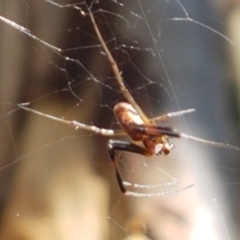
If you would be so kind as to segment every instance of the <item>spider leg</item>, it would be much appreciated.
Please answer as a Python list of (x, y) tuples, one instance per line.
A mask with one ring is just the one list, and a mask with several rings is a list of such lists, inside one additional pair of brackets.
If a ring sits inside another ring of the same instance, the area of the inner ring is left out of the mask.
[(84, 124), (74, 120), (67, 120), (63, 118), (56, 117), (46, 113), (41, 112), (37, 110), (27, 107), (28, 103), (23, 103), (16, 105), (20, 108), (25, 110), (36, 114), (46, 118), (51, 119), (58, 122), (69, 125), (75, 128), (76, 130), (81, 129), (88, 131), (90, 131), (94, 133), (99, 134), (106, 136), (123, 136), (127, 134), (124, 131), (120, 130), (116, 130), (100, 128), (96, 127), (96, 126)]
[(205, 144), (211, 145), (217, 147), (231, 149), (238, 151), (240, 151), (240, 148), (236, 146), (232, 145), (228, 143), (224, 143), (218, 142), (213, 141), (200, 138), (194, 136), (188, 135), (184, 133), (179, 133), (180, 137), (191, 140)]
[(189, 109), (185, 110), (173, 112), (168, 113), (157, 117), (153, 118), (150, 119), (151, 122), (159, 122), (169, 119), (169, 118), (181, 116), (185, 114), (191, 113), (195, 111), (195, 109)]
[(122, 93), (127, 100), (134, 108), (141, 117), (143, 119), (144, 123), (149, 123), (149, 119), (138, 105), (130, 93), (128, 89), (125, 85), (124, 81), (120, 73), (120, 71), (116, 62), (106, 44), (99, 29), (94, 17), (93, 13), (92, 13), (89, 8), (89, 16), (93, 25), (95, 31), (100, 43), (101, 43), (103, 49), (106, 54), (111, 65), (111, 66), (116, 78), (116, 80)]
[(125, 194), (127, 191), (127, 190), (124, 185), (123, 180), (120, 173), (118, 161), (116, 157), (115, 151), (124, 151), (131, 152), (147, 156), (151, 156), (153, 154), (145, 148), (135, 144), (125, 141), (113, 140), (109, 140), (108, 144), (108, 148), (110, 157), (111, 158), (118, 184), (120, 188), (121, 192)]
[(172, 129), (172, 128), (155, 125), (144, 125), (134, 124), (130, 124), (129, 127), (131, 130), (136, 132), (137, 133), (146, 135), (154, 137), (167, 136), (171, 137), (180, 138), (181, 136), (181, 134)]
[(125, 141), (113, 140), (109, 140), (108, 145), (109, 150), (109, 154), (111, 158), (115, 172), (118, 184), (122, 193), (128, 196), (139, 197), (161, 197), (177, 193), (185, 190), (190, 188), (194, 186), (194, 184), (189, 185), (180, 189), (167, 191), (167, 192), (142, 193), (134, 192), (130, 191), (125, 188), (125, 185), (140, 188), (151, 188), (151, 186), (156, 187), (169, 185), (173, 185), (171, 184), (149, 185), (150, 186), (144, 185), (143, 186), (136, 184), (132, 184), (127, 182), (123, 182), (119, 169), (118, 161), (116, 158), (115, 151), (124, 151), (136, 153), (141, 154), (147, 156), (152, 156), (152, 153), (150, 152), (146, 149), (138, 145)]
[(240, 148), (236, 146), (232, 145), (228, 143), (224, 143), (208, 140), (200, 138), (183, 133), (179, 133), (172, 129), (168, 127), (164, 127), (156, 125), (141, 125), (131, 124), (130, 128), (131, 126), (132, 131), (134, 131), (141, 134), (145, 134), (149, 136), (156, 137), (163, 136), (163, 135), (171, 137), (179, 138), (183, 138), (188, 139), (193, 141), (198, 142), (205, 144), (211, 145), (217, 147), (231, 149), (238, 151), (240, 151)]

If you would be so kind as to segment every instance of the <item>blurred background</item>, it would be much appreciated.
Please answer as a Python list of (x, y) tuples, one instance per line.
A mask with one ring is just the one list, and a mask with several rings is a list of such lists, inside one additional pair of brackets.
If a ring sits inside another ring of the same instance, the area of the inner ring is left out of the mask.
[[(22, 110), (16, 104), (29, 101), (29, 107), (57, 117), (109, 129), (119, 129), (112, 110), (116, 102), (125, 101), (117, 85), (109, 63), (100, 45), (88, 16), (84, 17), (76, 7), (86, 11), (86, 5), (90, 6), (103, 36), (118, 65), (130, 92), (147, 115), (153, 117), (166, 113), (192, 108), (196, 109), (195, 113), (171, 119), (163, 124), (195, 136), (239, 146), (239, 86), (240, 80), (239, 65), (240, 59), (239, 36), (240, 10), (239, 1), (213, 0), (177, 1), (154, 0), (144, 1), (75, 1), (14, 0), (0, 2), (0, 15), (29, 30), (34, 39), (2, 21), (0, 25), (0, 162), (0, 179), (1, 239), (136, 239), (239, 239), (239, 230), (239, 152), (224, 148), (217, 148), (181, 139), (173, 140), (175, 148), (169, 156), (148, 158), (134, 154), (120, 154), (121, 168), (124, 179), (133, 183), (148, 184), (165, 183), (176, 179), (179, 183), (174, 186), (148, 190), (163, 192), (193, 184), (194, 188), (164, 197), (138, 198), (124, 196), (119, 190), (108, 154), (107, 143), (109, 138), (68, 126)], [(62, 50), (59, 52), (45, 45), (42, 40)]]

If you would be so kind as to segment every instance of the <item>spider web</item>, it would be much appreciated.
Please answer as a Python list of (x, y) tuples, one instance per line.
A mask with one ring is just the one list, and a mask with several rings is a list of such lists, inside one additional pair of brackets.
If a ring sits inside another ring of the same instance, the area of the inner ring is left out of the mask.
[(1, 194), (2, 220), (1, 239), (7, 239), (13, 236), (26, 236), (32, 240), (36, 236), (49, 237), (49, 231), (63, 239), (91, 239), (108, 238), (106, 231), (110, 229), (110, 239), (119, 239), (133, 232), (143, 232), (152, 239), (176, 239), (175, 235), (191, 239), (203, 238), (230, 239), (239, 238), (238, 226), (239, 214), (237, 210), (239, 182), (238, 151), (195, 143), (182, 139), (173, 140), (175, 148), (169, 156), (149, 158), (132, 154), (119, 153), (121, 170), (125, 181), (140, 185), (161, 184), (165, 186), (155, 189), (134, 189), (140, 192), (162, 192), (180, 189), (194, 183), (194, 188), (161, 198), (130, 198), (123, 196), (118, 188), (106, 147), (108, 138), (56, 122), (18, 108), (19, 103), (28, 103), (31, 108), (57, 117), (107, 129), (119, 129), (112, 110), (115, 104), (125, 100), (120, 90), (110, 65), (95, 33), (88, 15), (88, 7), (92, 12), (107, 45), (117, 63), (128, 89), (147, 116), (154, 117), (164, 113), (195, 108), (195, 113), (171, 119), (162, 124), (177, 129), (181, 132), (206, 139), (239, 146), (238, 100), (234, 72), (229, 66), (238, 43), (231, 31), (229, 18), (223, 10), (214, 2), (178, 0), (164, 1), (60, 1), (45, 0), (31, 1), (23, 0), (9, 4), (7, 0), (1, 3), (1, 89)]

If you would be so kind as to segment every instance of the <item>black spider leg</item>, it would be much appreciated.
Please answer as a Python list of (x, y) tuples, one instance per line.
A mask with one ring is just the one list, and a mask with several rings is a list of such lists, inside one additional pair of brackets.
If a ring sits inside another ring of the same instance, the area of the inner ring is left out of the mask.
[(126, 193), (127, 191), (127, 190), (124, 185), (123, 180), (120, 173), (119, 168), (118, 159), (116, 159), (116, 156), (115, 151), (125, 151), (139, 154), (147, 156), (152, 156), (152, 153), (143, 147), (140, 146), (126, 141), (114, 140), (109, 140), (108, 144), (108, 148), (110, 157), (111, 158), (118, 184), (122, 193)]
[(115, 172), (118, 184), (122, 193), (128, 196), (139, 197), (156, 197), (165, 196), (177, 193), (185, 190), (190, 188), (194, 186), (194, 184), (192, 184), (177, 190), (171, 190), (166, 192), (148, 193), (142, 193), (132, 192), (126, 189), (119, 170), (118, 159), (115, 158), (115, 152), (116, 150), (121, 151), (125, 151), (132, 152), (145, 155), (146, 156), (152, 156), (152, 153), (150, 152), (146, 149), (138, 145), (124, 141), (114, 140), (109, 140), (108, 144), (109, 150), (109, 154), (111, 158)]
[(171, 128), (157, 125), (144, 125), (130, 124), (129, 127), (133, 132), (146, 135), (152, 137), (156, 137), (167, 136), (171, 137), (180, 138), (181, 136), (182, 135)]
[(226, 143), (217, 142), (200, 138), (185, 134), (186, 133), (179, 133), (175, 131), (175, 130), (168, 127), (165, 127), (157, 125), (143, 125), (145, 124), (140, 125), (134, 124), (130, 124), (129, 126), (129, 130), (130, 129), (136, 133), (147, 135), (153, 137), (158, 137), (165, 136), (177, 138), (183, 138), (191, 140), (202, 143), (211, 145), (217, 147), (232, 149), (238, 151), (240, 151), (240, 148), (236, 146)]
[[(127, 191), (125, 187), (119, 170), (119, 166), (118, 161), (115, 156), (115, 151), (125, 151), (139, 154), (147, 156), (152, 156), (153, 154), (145, 148), (141, 146), (126, 141), (114, 140), (109, 140), (108, 145), (109, 153), (114, 169), (118, 184), (122, 193), (126, 193)], [(178, 139), (181, 135), (168, 127), (164, 127), (156, 125), (143, 125), (131, 124), (130, 123), (129, 128), (138, 133), (143, 134), (154, 137), (159, 137), (164, 135), (172, 137), (177, 137)]]

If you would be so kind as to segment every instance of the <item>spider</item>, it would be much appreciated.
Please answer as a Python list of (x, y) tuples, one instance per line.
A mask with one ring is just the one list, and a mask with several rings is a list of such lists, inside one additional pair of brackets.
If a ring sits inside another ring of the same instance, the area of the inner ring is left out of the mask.
[(129, 196), (142, 197), (163, 196), (175, 193), (189, 188), (193, 186), (192, 184), (177, 190), (163, 192), (143, 193), (133, 192), (126, 189), (130, 186), (137, 188), (153, 188), (161, 186), (168, 186), (177, 182), (152, 185), (143, 185), (130, 183), (123, 180), (119, 170), (118, 160), (116, 152), (119, 151), (131, 152), (149, 157), (155, 155), (167, 155), (172, 151), (173, 147), (169, 140), (171, 138), (184, 138), (212, 145), (218, 147), (222, 147), (234, 149), (240, 151), (238, 147), (226, 144), (207, 140), (188, 135), (184, 133), (180, 133), (169, 127), (164, 127), (158, 124), (161, 121), (195, 111), (195, 109), (191, 109), (169, 113), (151, 119), (147, 117), (131, 95), (125, 84), (118, 67), (102, 36), (94, 17), (93, 13), (88, 8), (88, 14), (81, 9), (79, 9), (81, 14), (84, 16), (89, 16), (98, 39), (110, 63), (120, 89), (127, 102), (121, 102), (116, 104), (113, 109), (116, 118), (122, 129), (122, 131), (98, 128), (99, 127), (84, 124), (74, 120), (72, 121), (57, 117), (44, 113), (38, 111), (28, 107), (29, 103), (18, 104), (18, 107), (50, 119), (73, 126), (76, 129), (82, 129), (106, 136), (122, 136), (126, 135), (130, 137), (131, 141), (113, 140), (111, 138), (108, 142), (108, 149), (115, 173), (118, 185), (122, 193)]

